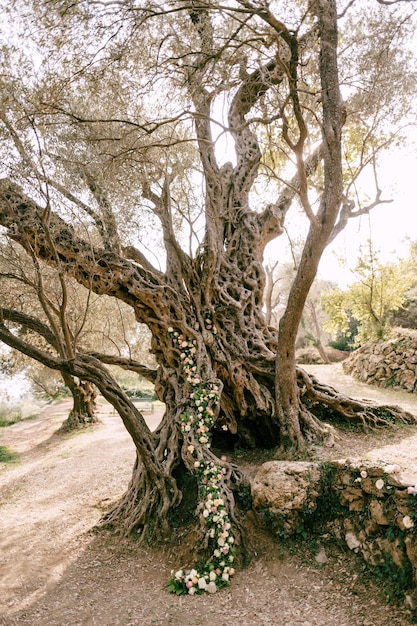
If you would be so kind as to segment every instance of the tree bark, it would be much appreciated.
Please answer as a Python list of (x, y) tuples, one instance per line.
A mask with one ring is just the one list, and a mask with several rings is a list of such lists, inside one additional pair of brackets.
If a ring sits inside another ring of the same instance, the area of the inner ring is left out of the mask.
[(79, 429), (91, 424), (98, 423), (98, 419), (96, 416), (96, 404), (95, 402), (97, 395), (93, 385), (87, 381), (79, 381), (78, 383), (69, 375), (64, 372), (62, 374), (65, 383), (72, 395), (73, 401), (73, 406), (68, 416), (61, 426), (59, 430), (65, 432)]
[(337, 60), (337, 18), (335, 0), (319, 0), (317, 4), (317, 14), (319, 23), (321, 92), (323, 115), (322, 126), (323, 140), (324, 190), (317, 214), (312, 216), (308, 203), (303, 205), (310, 220), (310, 227), (295, 279), (291, 288), (286, 309), (279, 325), (276, 376), (276, 390), (277, 408), (283, 447), (298, 447), (303, 445), (306, 437), (325, 438), (328, 434), (328, 429), (321, 424), (309, 413), (301, 402), (297, 379), (295, 356), (296, 337), (309, 291), (316, 276), (319, 262), (336, 224), (343, 196), (341, 145), (341, 134), (343, 122), (343, 110), (339, 87)]

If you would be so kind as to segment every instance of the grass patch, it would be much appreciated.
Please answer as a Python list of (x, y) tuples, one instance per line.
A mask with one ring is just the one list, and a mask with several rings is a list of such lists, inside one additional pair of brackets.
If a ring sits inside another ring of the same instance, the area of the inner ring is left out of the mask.
[(0, 428), (5, 427), (12, 426), (13, 424), (20, 423), (18, 422), (34, 419), (38, 416), (36, 414), (32, 414), (24, 417), (20, 415), (12, 415), (8, 417), (0, 416)]
[(7, 446), (0, 446), (0, 462), (3, 463), (9, 463), (16, 462), (19, 458), (19, 454)]
[(16, 423), (22, 420), (22, 412), (19, 406), (11, 406), (0, 404), (0, 427), (6, 427)]
[(17, 416), (3, 417), (0, 416), (0, 427), (7, 427), (19, 422), (23, 419), (21, 416)]
[(34, 419), (38, 415), (42, 405), (39, 403), (31, 401), (24, 401), (18, 404), (11, 404), (0, 402), (0, 427), (7, 427), (25, 420)]

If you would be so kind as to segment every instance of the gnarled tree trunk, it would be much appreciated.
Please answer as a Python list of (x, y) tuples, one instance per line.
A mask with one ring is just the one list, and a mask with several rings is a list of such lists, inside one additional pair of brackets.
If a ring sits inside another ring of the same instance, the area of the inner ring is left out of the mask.
[[(104, 523), (120, 525), (127, 532), (137, 532), (139, 537), (162, 537), (168, 534), (171, 515), (180, 508), (186, 477), (190, 478), (201, 506), (207, 494), (204, 471), (213, 472), (218, 502), (226, 502), (228, 514), (238, 527), (234, 494), (247, 483), (238, 467), (222, 459), (222, 450), (235, 446), (302, 447), (306, 439), (325, 438), (332, 430), (322, 422), (317, 406), (331, 408), (330, 415), (350, 416), (348, 399), (339, 402), (332, 389), (324, 389), (295, 366), (295, 342), (304, 305), (325, 247), (338, 230), (343, 205), (340, 139), (343, 120), (336, 60), (337, 29), (335, 0), (320, 0), (310, 5), (312, 51), (317, 49), (317, 21), (320, 51), (320, 111), (311, 117), (320, 121), (315, 130), (322, 133), (322, 143), (305, 158), (306, 124), (300, 99), (305, 87), (298, 89), (299, 34), (275, 19), (267, 7), (255, 11), (251, 2), (240, 4), (256, 17), (256, 27), (241, 45), (250, 55), (238, 57), (223, 47), (224, 35), (215, 37), (212, 3), (191, 2), (184, 9), (188, 28), (193, 28), (193, 46), (183, 57), (181, 88), (187, 88), (187, 120), (191, 101), (196, 147), (205, 185), (205, 232), (198, 248), (186, 254), (174, 227), (173, 208), (176, 193), (171, 168), (156, 168), (155, 180), (141, 181), (141, 190), (132, 194), (132, 205), (140, 195), (160, 223), (166, 256), (166, 271), (157, 270), (138, 248), (121, 246), (115, 220), (120, 207), (113, 214), (107, 194), (85, 169), (81, 178), (96, 203), (92, 209), (68, 191), (63, 196), (86, 217), (86, 236), (53, 209), (53, 202), (30, 199), (25, 191), (8, 179), (0, 180), (0, 222), (9, 236), (35, 258), (71, 276), (94, 293), (118, 298), (133, 308), (138, 322), (146, 324), (152, 333), (152, 348), (158, 368), (151, 378), (159, 398), (166, 404), (166, 413), (156, 432), (151, 433), (143, 418), (98, 359), (79, 350), (70, 356), (42, 357), (47, 365), (95, 385), (119, 414), (136, 447), (137, 457), (130, 485), (123, 499), (105, 516)], [(285, 216), (295, 197), (299, 199), (310, 227), (299, 267), (278, 331), (266, 324), (262, 308), (265, 279), (263, 257), (266, 245), (283, 232)], [(257, 115), (265, 104), (271, 119), (278, 119), (288, 148), (297, 164), (297, 173), (273, 204), (252, 209), (250, 195), (262, 161), (257, 133)], [(236, 164), (218, 165), (210, 121), (218, 92), (212, 69), (227, 54), (234, 74), (226, 86), (229, 93), (228, 129), (236, 148)], [(323, 192), (316, 214), (308, 202), (307, 181), (323, 162)], [(37, 359), (41, 355), (0, 323), (0, 339)], [(63, 185), (38, 172), (37, 180), (63, 194)], [(267, 34), (259, 38), (259, 55), (251, 37), (261, 23)], [(371, 421), (371, 411), (362, 414), (364, 423)], [(236, 36), (246, 22), (239, 17)], [(144, 124), (145, 134), (158, 124)], [(89, 230), (93, 221), (96, 228), (92, 237)], [(151, 19), (145, 10), (144, 21)]]
[(63, 373), (62, 375), (65, 383), (72, 395), (73, 401), (73, 406), (68, 416), (61, 426), (60, 431), (64, 432), (79, 429), (91, 424), (97, 423), (99, 421), (96, 415), (96, 401), (97, 394), (93, 385), (87, 381), (81, 381), (77, 382), (69, 375)]

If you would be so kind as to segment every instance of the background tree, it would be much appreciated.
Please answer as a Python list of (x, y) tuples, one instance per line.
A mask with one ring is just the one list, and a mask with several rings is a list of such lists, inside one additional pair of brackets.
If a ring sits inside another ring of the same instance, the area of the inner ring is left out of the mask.
[(398, 310), (393, 313), (393, 321), (392, 319), (393, 326), (398, 326), (406, 328), (417, 328), (417, 274), (415, 270), (417, 263), (417, 246), (416, 242), (412, 242), (410, 246), (409, 256), (407, 260), (411, 266), (414, 279), (412, 284), (406, 295), (406, 299)]
[[(335, 287), (330, 281), (315, 280), (306, 300), (297, 336), (296, 349), (312, 346), (316, 348), (323, 362), (328, 364), (329, 360), (325, 349), (329, 338), (324, 332), (323, 327), (325, 315), (321, 308), (321, 294)], [(295, 276), (302, 248), (297, 252), (297, 245), (291, 244), (293, 260), (291, 263), (282, 263), (277, 270), (278, 263), (272, 266), (268, 264), (265, 269), (266, 277), (266, 285), (264, 295), (266, 324), (278, 327), (280, 319), (284, 312), (287, 305), (289, 292)]]
[[(350, 169), (359, 160), (354, 179), (372, 165), (388, 139), (378, 135), (389, 116), (395, 135), (397, 123), (410, 108), (406, 93), (412, 82), (404, 79), (407, 57), (407, 6), (380, 9), (372, 3), (360, 14), (370, 33), (365, 42), (353, 27), (355, 3), (348, 3), (340, 20), (345, 45), (338, 54), (338, 16), (334, 0), (279, 5), (242, 0), (226, 5), (215, 2), (148, 3), (140, 8), (122, 0), (116, 4), (36, 3), (24, 14), (37, 25), (24, 45), (35, 48), (43, 60), (29, 74), (26, 57), (18, 66), (4, 57), (2, 132), (7, 151), (0, 189), (0, 222), (8, 236), (38, 260), (73, 278), (94, 294), (112, 296), (133, 309), (136, 320), (149, 326), (157, 368), (154, 372), (155, 390), (167, 409), (159, 428), (152, 434), (97, 358), (83, 351), (47, 357), (48, 366), (94, 383), (117, 409), (136, 444), (137, 461), (127, 494), (105, 520), (146, 535), (166, 536), (170, 512), (179, 506), (185, 484), (202, 502), (213, 492), (239, 530), (233, 494), (245, 485), (245, 477), (235, 465), (222, 460), (220, 445), (302, 447), (307, 439), (325, 439), (332, 430), (319, 419), (328, 407), (354, 422), (384, 423), (388, 410), (361, 406), (317, 385), (295, 364), (295, 345), (300, 319), (324, 249), (351, 217), (361, 215), (382, 199), (377, 188), (374, 200), (356, 205), (348, 194), (352, 179), (343, 181), (343, 129), (361, 129), (362, 151), (350, 154)], [(282, 234), (287, 217), (294, 210), (304, 223), (305, 243), (278, 332), (266, 325), (262, 308), (265, 279), (263, 260), (266, 246)], [(39, 353), (11, 331), (4, 314), (0, 338), (33, 357)], [(280, 158), (276, 170), (262, 159), (267, 136)], [(218, 146), (222, 135), (232, 146), (227, 162)], [(208, 549), (219, 539), (216, 527), (206, 534)], [(216, 546), (210, 564), (221, 564)], [(347, 88), (344, 102), (339, 91), (345, 80)], [(159, 259), (148, 252), (160, 244)]]
[(357, 280), (345, 290), (338, 289), (322, 294), (322, 307), (329, 317), (325, 325), (330, 330), (334, 332), (347, 332), (352, 318), (359, 322), (356, 338), (356, 347), (368, 342), (389, 338), (394, 318), (394, 314), (402, 308), (406, 301), (410, 289), (415, 283), (416, 278), (415, 265), (410, 258), (406, 260), (400, 260), (396, 263), (392, 262), (384, 264), (378, 260), (378, 253), (374, 252), (370, 244), (369, 253), (358, 260), (354, 273)]
[[(74, 281), (67, 278), (59, 280), (58, 274), (53, 268), (41, 267), (20, 248), (11, 242), (4, 242), (0, 249), (0, 289), (4, 314), (15, 326), (15, 331), (32, 344), (48, 352), (52, 351), (66, 355), (65, 338), (72, 343), (72, 349), (81, 349), (100, 354), (110, 363), (119, 364), (126, 370), (129, 363), (136, 363), (140, 354), (143, 364), (153, 364), (149, 356), (149, 337), (143, 337), (145, 346), (140, 341), (139, 327), (136, 323), (130, 309), (117, 301), (105, 297), (100, 299)], [(54, 394), (62, 392), (62, 383), (73, 396), (73, 406), (62, 427), (63, 431), (73, 429), (96, 421), (95, 408), (96, 391), (91, 383), (75, 379), (65, 371), (61, 371), (61, 383), (41, 361), (34, 361), (15, 351), (14, 356), (9, 356), (7, 365), (8, 373), (28, 370), (27, 375), (44, 393)], [(36, 325), (27, 325), (23, 313), (49, 327), (49, 333), (38, 334)]]
[(329, 341), (329, 337), (324, 328), (325, 315), (321, 307), (321, 301), (322, 295), (332, 287), (330, 281), (315, 281), (309, 293), (301, 321), (301, 325), (300, 329), (298, 342), (302, 341), (306, 345), (310, 345), (316, 348), (323, 363), (330, 363), (330, 358), (326, 351)]

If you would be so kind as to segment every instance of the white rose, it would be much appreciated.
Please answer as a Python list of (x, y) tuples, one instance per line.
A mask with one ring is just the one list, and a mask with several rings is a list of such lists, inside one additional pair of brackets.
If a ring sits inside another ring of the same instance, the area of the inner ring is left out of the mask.
[(205, 578), (202, 577), (198, 579), (198, 585), (199, 589), (203, 589), (202, 590), (206, 589), (207, 585)]
[(216, 573), (213, 571), (211, 571), (210, 574), (210, 581), (215, 581), (217, 577)]
[(222, 579), (225, 581), (229, 581), (229, 574), (227, 573), (223, 573), (222, 575)]
[(375, 486), (378, 490), (382, 490), (385, 484), (383, 479), (378, 479), (375, 484)]
[(214, 581), (211, 581), (207, 586), (206, 591), (209, 593), (216, 593), (217, 589), (216, 585)]
[(404, 516), (402, 521), (405, 528), (408, 529), (412, 528), (414, 527), (414, 523), (410, 516), (406, 515), (407, 516)]
[(193, 595), (196, 593), (196, 588), (194, 587), (192, 587), (188, 589), (188, 594)]

